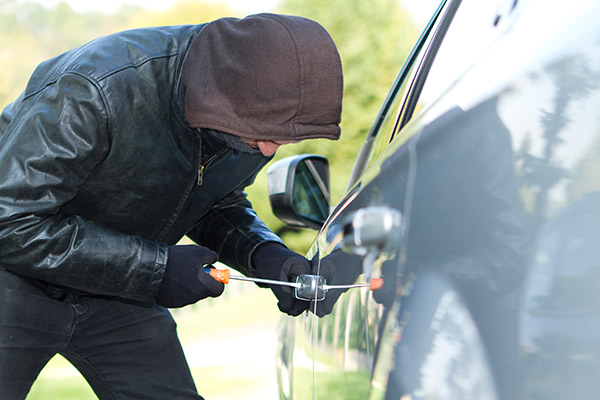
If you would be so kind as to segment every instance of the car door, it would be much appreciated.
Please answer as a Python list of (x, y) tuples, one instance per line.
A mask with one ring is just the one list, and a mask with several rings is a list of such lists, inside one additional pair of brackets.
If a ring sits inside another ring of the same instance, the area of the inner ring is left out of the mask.
[[(373, 293), (368, 289), (330, 290), (326, 301), (314, 303), (313, 314), (308, 314), (301, 319), (285, 321), (282, 331), (282, 359), (280, 371), (284, 397), (293, 392), (295, 398), (327, 398), (333, 396), (347, 398), (366, 398), (373, 390), (373, 386), (383, 386), (384, 382), (370, 381), (383, 327), (391, 304), (396, 296), (398, 267), (402, 261), (401, 246), (387, 254), (377, 254), (374, 259), (367, 259), (364, 254), (352, 255), (342, 251), (343, 231), (350, 214), (362, 208), (378, 206), (390, 206), (403, 213), (404, 218), (410, 218), (411, 189), (411, 164), (410, 149), (402, 146), (419, 128), (403, 129), (414, 115), (422, 111), (468, 67), (498, 33), (495, 24), (497, 5), (466, 0), (463, 9), (460, 1), (443, 1), (438, 7), (399, 74), (356, 161), (348, 193), (331, 214), (329, 221), (321, 231), (309, 255), (317, 260), (317, 274), (325, 276), (331, 284), (350, 284), (382, 276), (386, 282), (383, 289)], [(452, 58), (452, 47), (462, 49), (465, 44), (472, 51), (461, 55), (460, 62), (450, 61), (446, 67), (433, 68), (435, 57)], [(470, 30), (451, 29), (452, 20), (457, 17), (458, 24), (464, 24), (477, 17)], [(402, 160), (395, 170), (384, 167), (391, 154)], [(449, 31), (452, 46), (444, 46), (443, 42)], [(292, 336), (294, 345), (290, 345)]]
[[(462, 0), (442, 42), (424, 40), (411, 56), (438, 46), (430, 68), (421, 69), (408, 62), (359, 156), (347, 196), (334, 208), (311, 251), (319, 273), (330, 283), (348, 284), (383, 276), (384, 287), (374, 292), (366, 288), (329, 291), (324, 300), (312, 305), (312, 312), (286, 326), (296, 340), (288, 342), (288, 371), (295, 398), (508, 398), (598, 398), (598, 334), (600, 330), (597, 293), (598, 271), (597, 254), (598, 180), (591, 178), (598, 169), (598, 121), (595, 111), (600, 100), (598, 44), (600, 36), (594, 17), (599, 5), (583, 0), (566, 9), (540, 0), (490, 3)], [(391, 247), (380, 233), (389, 227), (397, 247)], [(438, 16), (445, 15), (453, 4), (445, 2)], [(455, 60), (464, 45), (472, 50)], [(399, 218), (401, 229), (399, 238), (393, 228)], [(291, 368), (305, 368), (304, 376)]]
[[(352, 335), (350, 329), (356, 322), (354, 315), (356, 306), (363, 307), (367, 301), (362, 290), (350, 290), (336, 307), (334, 315), (322, 304), (316, 303), (312, 314), (306, 314), (298, 318), (283, 318), (280, 330), (277, 368), (281, 398), (305, 399), (326, 396), (331, 393), (333, 397), (364, 398), (369, 390), (369, 365), (372, 361), (373, 339), (372, 323)], [(445, 1), (436, 8), (395, 81), (357, 158), (353, 175), (350, 179), (349, 187), (364, 168), (366, 161), (382, 151), (390, 140), (400, 106), (406, 99), (410, 88), (409, 83), (414, 77), (420, 61), (424, 56), (426, 44), (430, 41)], [(325, 249), (327, 240), (339, 227), (339, 223), (327, 225), (309, 252), (308, 257), (317, 260), (319, 267), (322, 256), (326, 254)], [(332, 221), (350, 203), (361, 187), (357, 186), (350, 191), (332, 214)], [(361, 264), (359, 259), (351, 256), (347, 257), (336, 251), (348, 264), (348, 270), (357, 270)], [(348, 283), (358, 277), (353, 274), (340, 274), (341, 281)], [(335, 261), (328, 261), (330, 273), (335, 269)], [(354, 384), (349, 384), (345, 378), (352, 374)], [(320, 364), (322, 356), (331, 359), (325, 364)], [(360, 311), (357, 315), (359, 325), (363, 320)], [(329, 283), (339, 283), (331, 275)], [(348, 364), (354, 364), (353, 371), (348, 371)], [(321, 314), (322, 320), (315, 318), (316, 313)], [(324, 248), (320, 249), (319, 242)]]
[[(327, 305), (323, 302), (314, 303), (313, 312), (297, 319), (285, 318), (280, 329), (279, 372), (280, 394), (282, 398), (366, 398), (370, 389), (369, 383), (378, 325), (382, 307), (372, 301), (371, 294), (361, 289), (350, 289), (345, 294), (339, 293), (334, 298), (330, 297)], [(357, 160), (354, 172), (364, 169), (364, 162), (371, 158), (372, 147), (376, 153), (380, 153), (390, 140), (400, 107), (407, 99), (411, 83), (439, 24), (440, 16), (446, 1), (437, 7), (433, 16), (427, 24), (393, 85), (383, 106)], [(351, 284), (360, 276), (362, 267), (361, 259), (341, 252), (339, 246), (340, 213), (346, 213), (349, 204), (353, 210), (361, 206), (353, 201), (362, 187), (358, 185), (350, 191), (332, 214), (331, 223), (325, 226), (307, 257), (317, 260), (317, 274), (325, 274), (330, 284)], [(337, 274), (338, 265), (344, 265), (344, 270)], [(365, 309), (372, 309), (365, 314)], [(328, 256), (321, 264), (321, 260)]]
[[(343, 247), (343, 232), (351, 223), (347, 220), (357, 211), (368, 207), (383, 206), (396, 206), (399, 211), (402, 202), (397, 202), (398, 189), (390, 175), (381, 169), (382, 158), (395, 134), (400, 128), (401, 119), (411, 113), (406, 108), (412, 97), (418, 77), (425, 73), (429, 65), (428, 60), (434, 58), (438, 40), (442, 40), (447, 22), (452, 18), (452, 6), (459, 2), (441, 2), (402, 69), (362, 150), (362, 154), (368, 154), (366, 147), (373, 146), (369, 156), (364, 158), (365, 165), (360, 165), (358, 160), (354, 168), (356, 175), (351, 179), (349, 192), (333, 211), (329, 220), (319, 234), (314, 250), (318, 261), (316, 274), (324, 276), (332, 285), (347, 285), (360, 282), (368, 282), (370, 278), (384, 279), (385, 286), (374, 293), (367, 288), (340, 290), (330, 290), (325, 301), (313, 304), (313, 315), (304, 326), (313, 360), (313, 397), (321, 398), (363, 399), (369, 397), (371, 390), (371, 376), (380, 335), (380, 329), (395, 295), (395, 277), (400, 256), (398, 249), (393, 249), (387, 254), (361, 254), (361, 248), (353, 254)], [(368, 171), (376, 171), (376, 175), (370, 175)], [(407, 135), (398, 141), (409, 139)], [(369, 167), (365, 176), (364, 167)], [(405, 164), (405, 171), (410, 168)]]

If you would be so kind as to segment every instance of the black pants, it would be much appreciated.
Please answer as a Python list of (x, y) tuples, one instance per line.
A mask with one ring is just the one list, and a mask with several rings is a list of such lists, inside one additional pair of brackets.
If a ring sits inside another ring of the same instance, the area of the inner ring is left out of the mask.
[(35, 380), (46, 363), (57, 353), (69, 360), (82, 374), (100, 399), (202, 399), (197, 392), (179, 340), (176, 333), (176, 324), (167, 310), (154, 304), (143, 304), (89, 296), (78, 296), (34, 280), (23, 278), (0, 268), (0, 399), (16, 400), (25, 398)]

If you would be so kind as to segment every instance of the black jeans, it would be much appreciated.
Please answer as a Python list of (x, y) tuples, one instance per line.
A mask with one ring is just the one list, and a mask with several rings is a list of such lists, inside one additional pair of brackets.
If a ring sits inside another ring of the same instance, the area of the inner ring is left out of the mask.
[(35, 380), (46, 363), (57, 353), (69, 360), (82, 374), (100, 399), (202, 399), (197, 393), (192, 377), (176, 332), (176, 325), (168, 310), (153, 304), (143, 304), (93, 296), (74, 295), (68, 291), (34, 280), (23, 278), (0, 268), (0, 399), (15, 400), (25, 398)]

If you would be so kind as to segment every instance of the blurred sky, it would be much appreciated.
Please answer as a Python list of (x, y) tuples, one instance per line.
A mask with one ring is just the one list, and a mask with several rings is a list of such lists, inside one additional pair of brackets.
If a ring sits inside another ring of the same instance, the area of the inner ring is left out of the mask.
[[(156, 10), (167, 9), (179, 0), (104, 0), (100, 1), (96, 0), (62, 0), (67, 2), (76, 12), (95, 11), (101, 11), (107, 13), (113, 13), (117, 11), (119, 7), (125, 4), (130, 4), (137, 5)], [(225, 4), (233, 10), (247, 14), (274, 11), (281, 0), (202, 0), (207, 2), (220, 3)], [(440, 0), (399, 0), (401, 4), (417, 14), (415, 16), (424, 20), (428, 19)], [(61, 1), (61, 0), (28, 0), (52, 7)], [(22, 2), (27, 0), (16, 0)]]
[[(95, 11), (101, 11), (107, 13), (113, 13), (117, 11), (120, 6), (127, 4), (138, 5), (157, 10), (166, 9), (170, 8), (177, 0), (104, 0), (100, 1), (96, 0), (63, 0), (67, 2), (76, 12)], [(280, 0), (203, 0), (207, 2), (227, 4), (233, 10), (240, 11), (248, 14), (267, 11), (273, 11)], [(40, 4), (52, 7), (62, 0), (31, 0)]]

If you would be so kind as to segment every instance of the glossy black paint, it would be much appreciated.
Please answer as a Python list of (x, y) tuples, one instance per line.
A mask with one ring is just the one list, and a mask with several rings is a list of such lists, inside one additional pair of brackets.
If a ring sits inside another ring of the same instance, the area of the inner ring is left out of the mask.
[[(600, 14), (600, 5), (593, 1), (577, 0), (568, 5), (535, 0), (519, 2), (515, 8), (492, 4), (501, 14), (491, 13), (481, 1), (465, 0), (444, 3), (428, 34), (434, 34), (449, 6), (458, 6), (454, 22), (462, 21), (460, 28), (451, 25), (437, 53), (429, 74), (420, 77), (425, 83), (404, 126), (394, 129), (411, 94), (402, 81), (419, 78), (419, 67), (407, 65), (384, 109), (387, 113), (364, 145), (373, 151), (344, 199), (335, 207), (310, 252), (319, 261), (317, 272), (335, 285), (363, 280), (363, 258), (342, 252), (344, 218), (354, 211), (371, 206), (390, 206), (403, 213), (404, 233), (395, 251), (382, 252), (372, 265), (374, 276), (384, 276), (385, 286), (378, 292), (356, 289), (331, 293), (307, 315), (282, 321), (280, 377), (281, 398), (406, 399), (600, 399), (600, 185), (600, 28), (595, 21)], [(449, 57), (461, 38), (477, 35), (479, 25), (488, 29), (467, 48), (469, 63)], [(489, 14), (489, 21), (473, 20), (472, 28), (463, 21)], [(434, 41), (424, 35), (422, 49)]]

